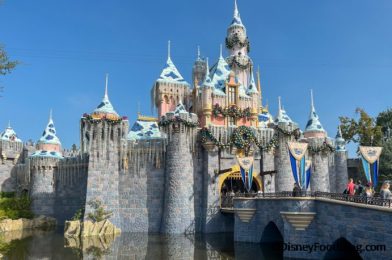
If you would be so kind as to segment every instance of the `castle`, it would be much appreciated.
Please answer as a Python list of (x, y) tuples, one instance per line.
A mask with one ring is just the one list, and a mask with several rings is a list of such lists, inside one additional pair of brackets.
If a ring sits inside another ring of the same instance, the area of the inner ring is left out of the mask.
[(260, 73), (256, 75), (253, 62), (249, 55), (250, 45), (246, 30), (235, 2), (233, 21), (227, 29), (226, 47), (230, 55), (224, 59), (222, 49), (217, 63), (210, 67), (208, 60), (201, 58), (199, 52), (193, 67), (192, 83), (186, 82), (172, 60), (169, 52), (166, 65), (151, 89), (152, 102), (158, 113), (158, 118), (140, 116), (130, 129), (128, 119), (119, 115), (109, 100), (107, 82), (103, 99), (95, 110), (82, 116), (80, 120), (80, 150), (63, 151), (51, 116), (42, 136), (35, 144), (22, 142), (10, 125), (0, 136), (0, 182), (2, 191), (13, 191), (31, 196), (33, 213), (56, 217), (60, 223), (72, 217), (77, 210), (85, 208), (85, 217), (93, 209), (87, 204), (90, 200), (99, 199), (113, 214), (110, 220), (125, 232), (160, 232), (164, 233), (221, 232), (233, 230), (233, 217), (221, 213), (221, 195), (232, 190), (243, 191), (240, 169), (235, 156), (245, 154), (253, 157), (253, 182), (249, 187), (254, 191), (275, 192), (292, 190), (295, 181), (292, 173), (287, 143), (294, 140), (308, 144), (307, 158), (313, 162), (309, 191), (340, 192), (344, 190), (347, 177), (347, 153), (344, 141), (339, 130), (335, 140), (329, 137), (320, 122), (312, 98), (310, 116), (305, 130), (301, 131), (282, 107), (280, 99), (277, 117), (272, 117), (267, 107), (263, 106)]

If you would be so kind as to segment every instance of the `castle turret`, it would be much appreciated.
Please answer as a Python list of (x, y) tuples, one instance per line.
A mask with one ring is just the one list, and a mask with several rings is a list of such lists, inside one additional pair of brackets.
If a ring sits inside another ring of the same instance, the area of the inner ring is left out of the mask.
[(248, 55), (250, 51), (249, 41), (247, 36), (246, 29), (242, 22), (239, 12), (236, 0), (235, 0), (234, 13), (232, 22), (228, 29), (227, 28), (226, 47), (231, 55), (226, 59), (231, 68), (235, 73), (236, 76), (238, 76), (240, 83), (244, 86), (249, 86), (251, 78), (251, 74), (253, 63), (251, 59)]
[[(108, 211), (112, 211), (113, 215), (110, 219), (113, 223), (119, 227), (121, 226), (119, 215), (119, 195), (118, 191), (119, 173), (123, 167), (123, 163), (122, 159), (126, 150), (126, 136), (128, 132), (128, 120), (119, 116), (110, 102), (108, 94), (108, 76), (106, 76), (105, 94), (102, 101), (94, 111), (90, 114), (84, 114), (81, 120), (81, 150), (83, 154), (88, 154), (89, 158), (86, 203), (97, 199), (101, 201)], [(88, 205), (86, 205), (85, 217), (93, 209)]]
[(340, 126), (339, 125), (337, 134), (335, 140), (336, 147), (335, 156), (335, 174), (336, 178), (335, 187), (335, 192), (339, 193), (343, 191), (346, 187), (347, 182), (348, 178), (347, 157), (346, 143), (342, 135)]
[(293, 189), (294, 179), (291, 168), (289, 153), (287, 143), (294, 140), (293, 133), (298, 129), (298, 125), (292, 121), (283, 108), (281, 104), (281, 100), (279, 96), (279, 102), (278, 113), (275, 119), (275, 123), (277, 128), (275, 131), (278, 131), (278, 147), (275, 148), (275, 168), (277, 172), (275, 178), (275, 192), (286, 191), (290, 191)]
[(50, 113), (49, 121), (41, 137), (37, 143), (37, 150), (29, 157), (30, 163), (30, 197), (32, 201), (31, 207), (32, 211), (35, 215), (41, 215), (54, 216), (55, 208), (55, 173), (56, 175), (59, 160), (63, 159), (61, 151), (61, 142), (57, 136), (55, 126), (52, 117), (52, 113)]
[(0, 135), (0, 152), (2, 164), (5, 164), (7, 160), (10, 160), (15, 164), (20, 156), (22, 152), (23, 148), (23, 143), (21, 139), (19, 139), (16, 133), (9, 122), (8, 126)]
[(190, 93), (190, 85), (185, 80), (180, 73), (174, 64), (171, 58), (170, 40), (168, 46), (168, 56), (165, 68), (161, 72), (160, 76), (155, 83), (152, 89), (152, 104), (155, 104), (158, 110), (158, 118), (164, 115), (168, 112), (174, 110), (175, 108), (180, 102), (188, 106), (188, 101)]
[(196, 60), (193, 66), (192, 73), (192, 82), (194, 85), (194, 87), (202, 85), (206, 78), (207, 72), (206, 74), (207, 66), (206, 61), (200, 57), (200, 48), (198, 47), (197, 59)]
[(187, 112), (182, 104), (179, 104), (174, 112), (169, 112), (162, 118), (161, 122), (162, 130), (168, 134), (168, 143), (166, 152), (165, 177), (165, 188), (164, 211), (162, 222), (161, 231), (164, 233), (176, 234), (174, 233), (192, 233), (195, 229), (195, 208), (193, 195), (194, 193), (194, 171), (192, 151), (194, 144), (192, 143), (196, 134), (197, 116)]
[(309, 144), (309, 153), (312, 159), (312, 165), (313, 169), (312, 174), (310, 181), (310, 187), (311, 191), (316, 192), (314, 191), (328, 192), (330, 191), (329, 166), (330, 151), (327, 147), (331, 145), (329, 140), (327, 137), (327, 133), (324, 129), (321, 124), (318, 116), (315, 109), (313, 96), (313, 92), (311, 90), (311, 110), (309, 118), (304, 132), (304, 136)]

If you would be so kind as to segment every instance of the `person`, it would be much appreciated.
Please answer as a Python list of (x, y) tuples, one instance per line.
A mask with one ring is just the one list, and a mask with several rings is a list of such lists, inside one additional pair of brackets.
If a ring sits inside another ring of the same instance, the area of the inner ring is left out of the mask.
[(301, 190), (298, 184), (299, 183), (294, 183), (293, 193), (293, 197), (295, 197), (300, 196)]
[(373, 194), (372, 190), (370, 186), (366, 186), (365, 188), (364, 195), (368, 198), (369, 198), (373, 196)]
[(355, 185), (355, 194), (358, 195), (362, 195), (362, 194), (364, 190), (364, 186), (362, 185), (361, 180), (358, 180), (357, 183), (357, 185)]
[(380, 190), (380, 197), (383, 199), (391, 199), (391, 191), (389, 190), (390, 186), (391, 185), (387, 182), (384, 182)]
[(354, 195), (355, 193), (355, 186), (352, 178), (350, 178), (346, 188), (348, 196), (349, 195)]

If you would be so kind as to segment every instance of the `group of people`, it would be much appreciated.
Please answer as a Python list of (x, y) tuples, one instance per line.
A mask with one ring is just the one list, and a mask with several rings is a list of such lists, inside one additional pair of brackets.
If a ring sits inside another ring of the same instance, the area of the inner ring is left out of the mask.
[[(356, 184), (354, 182), (352, 178), (350, 178), (346, 188), (344, 192), (342, 193), (350, 195), (356, 195), (368, 197), (373, 197), (375, 193), (371, 183), (365, 184), (367, 185), (363, 186), (360, 180), (358, 180)], [(392, 199), (392, 194), (390, 190), (390, 183), (386, 181), (387, 182), (384, 182), (380, 190), (380, 198), (385, 199)]]

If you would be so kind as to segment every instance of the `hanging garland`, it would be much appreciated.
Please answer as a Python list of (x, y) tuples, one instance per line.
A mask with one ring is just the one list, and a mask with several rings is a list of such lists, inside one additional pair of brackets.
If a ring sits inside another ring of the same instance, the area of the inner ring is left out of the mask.
[(245, 64), (244, 64), (239, 61), (238, 62), (239, 57), (246, 57), (244, 56), (231, 56), (227, 58), (227, 62), (230, 66), (231, 68), (234, 65), (239, 68), (242, 69), (247, 69), (251, 66), (251, 62), (249, 58), (248, 59)]
[(277, 126), (275, 126), (274, 129), (279, 132), (283, 134), (283, 135), (290, 136), (294, 136), (295, 139), (299, 139), (299, 138), (301, 135), (300, 129), (298, 128), (295, 129), (291, 131), (283, 129)]
[(232, 117), (236, 119), (246, 118), (250, 118), (251, 116), (251, 110), (250, 108), (246, 108), (243, 110), (239, 108), (236, 106), (231, 106), (227, 108), (224, 108), (219, 105), (220, 104), (215, 104), (212, 112), (215, 118), (216, 117), (220, 116), (225, 117)]
[(116, 119), (111, 119), (104, 116), (101, 118), (93, 118), (90, 114), (84, 113), (82, 117), (86, 119), (86, 121), (92, 124), (98, 124), (104, 121), (110, 124), (111, 125), (119, 124), (120, 123), (124, 120), (128, 120), (128, 118), (124, 116), (124, 117)]
[(208, 128), (201, 129), (200, 134), (200, 142), (203, 144), (210, 141), (215, 145), (220, 148), (231, 147), (235, 146), (237, 148), (242, 149), (248, 147), (253, 143), (260, 149), (267, 152), (274, 148), (278, 146), (278, 135), (276, 132), (271, 139), (267, 144), (263, 146), (257, 139), (253, 131), (250, 127), (245, 126), (241, 126), (236, 128), (230, 137), (229, 142), (225, 144), (217, 139), (211, 132)]
[(242, 42), (239, 38), (237, 33), (236, 33), (231, 37), (227, 37), (225, 41), (226, 48), (228, 49), (232, 49), (236, 46), (239, 46), (240, 48), (247, 47), (247, 51), (249, 54), (250, 50), (250, 43), (248, 37)]
[(192, 122), (181, 118), (177, 116), (171, 119), (167, 119), (165, 118), (161, 120), (158, 124), (161, 127), (165, 127), (171, 124), (176, 123), (181, 123), (188, 127), (194, 128), (198, 126), (200, 124), (197, 122)]
[(325, 141), (324, 141), (322, 145), (317, 147), (309, 146), (308, 149), (311, 154), (325, 153), (332, 152), (332, 153), (336, 151), (336, 148), (334, 147), (330, 144)]

